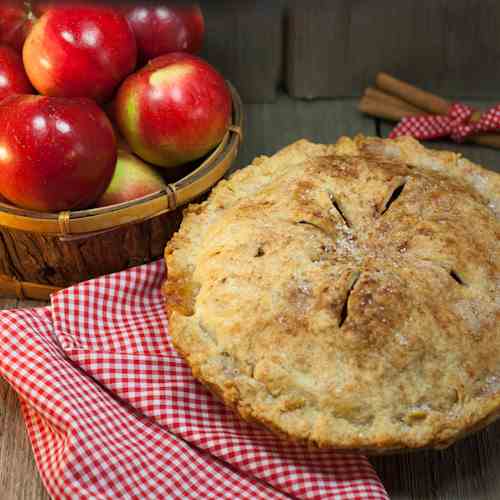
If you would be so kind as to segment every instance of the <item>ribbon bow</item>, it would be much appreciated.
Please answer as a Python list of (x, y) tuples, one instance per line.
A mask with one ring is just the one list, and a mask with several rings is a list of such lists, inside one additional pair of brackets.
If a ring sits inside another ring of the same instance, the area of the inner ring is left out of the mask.
[(474, 108), (460, 103), (455, 103), (450, 106), (449, 112), (445, 115), (430, 115), (412, 116), (403, 118), (391, 132), (388, 138), (394, 138), (405, 135), (409, 135), (417, 139), (422, 140), (435, 139), (445, 137), (450, 137), (454, 142), (461, 143), (468, 137), (480, 133), (496, 131), (500, 130), (500, 105), (497, 105), (482, 113), (477, 121), (473, 119), (473, 115), (477, 112)]

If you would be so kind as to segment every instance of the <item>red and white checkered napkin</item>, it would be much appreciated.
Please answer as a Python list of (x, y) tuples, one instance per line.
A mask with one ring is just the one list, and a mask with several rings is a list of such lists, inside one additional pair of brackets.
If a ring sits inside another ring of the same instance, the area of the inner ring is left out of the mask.
[(288, 498), (387, 499), (387, 493), (365, 457), (314, 450), (282, 442), (266, 431), (243, 422), (193, 379), (188, 367), (172, 348), (167, 333), (167, 321), (160, 289), (164, 277), (162, 261), (77, 285), (53, 296), (51, 307), (0, 312), (0, 372), (18, 392), (40, 475), (53, 498), (111, 499), (122, 498), (194, 498), (283, 499)]

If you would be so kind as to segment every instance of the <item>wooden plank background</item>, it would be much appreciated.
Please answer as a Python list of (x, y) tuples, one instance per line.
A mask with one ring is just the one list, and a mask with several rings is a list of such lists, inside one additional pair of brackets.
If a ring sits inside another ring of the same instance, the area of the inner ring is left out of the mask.
[(286, 65), (286, 86), (291, 95), (302, 98), (352, 96), (360, 94), (378, 71), (385, 71), (435, 92), (450, 96), (487, 97), (498, 97), (500, 86), (500, 47), (498, 33), (500, 22), (500, 3), (496, 0), (381, 0), (377, 1), (355, 0), (291, 0), (287, 36)]
[(201, 3), (206, 23), (206, 37), (201, 55), (213, 64), (228, 79), (236, 86), (245, 102), (271, 102), (275, 99), (278, 87), (283, 78), (283, 0), (268, 2), (253, 0), (213, 0)]
[[(246, 103), (272, 102), (283, 88), (293, 97), (306, 98), (358, 96), (378, 71), (385, 71), (435, 92), (450, 96), (496, 97), (500, 86), (500, 46), (497, 35), (500, 24), (500, 2), (492, 0), (274, 0), (212, 0), (200, 2), (206, 22), (206, 37), (201, 55), (213, 64), (237, 86)], [(112, 0), (120, 4), (126, 0)]]

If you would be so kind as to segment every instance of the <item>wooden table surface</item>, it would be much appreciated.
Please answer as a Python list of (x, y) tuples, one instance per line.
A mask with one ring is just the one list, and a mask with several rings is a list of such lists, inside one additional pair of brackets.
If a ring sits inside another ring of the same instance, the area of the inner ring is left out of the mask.
[[(372, 458), (372, 462), (393, 499), (412, 500), (428, 499), (435, 500), (500, 500), (500, 422), (444, 451), (428, 451), (385, 457)], [(244, 144), (236, 166), (240, 167), (249, 163), (253, 157), (259, 154), (268, 154), (303, 136), (319, 142), (334, 142), (339, 136), (360, 133), (372, 135), (386, 135), (389, 126), (360, 115), (356, 110), (356, 101), (351, 99), (320, 101), (300, 101), (281, 96), (276, 103), (248, 105)], [(20, 413), (17, 398), (8, 385), (0, 379), (0, 500), (37, 500), (49, 498), (38, 475)], [(500, 152), (474, 146), (458, 146), (447, 143), (434, 146), (458, 150), (471, 159), (500, 172)], [(45, 304), (35, 302), (0, 299), (0, 308), (31, 307)], [(486, 106), (487, 102), (479, 103), (471, 103)]]

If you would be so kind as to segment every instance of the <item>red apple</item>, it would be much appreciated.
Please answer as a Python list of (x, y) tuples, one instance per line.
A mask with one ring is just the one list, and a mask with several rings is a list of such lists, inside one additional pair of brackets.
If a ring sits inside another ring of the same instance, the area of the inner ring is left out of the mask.
[(204, 20), (200, 7), (196, 4), (177, 5), (171, 3), (169, 4), (151, 5), (145, 4), (128, 7), (124, 9), (128, 20), (136, 36), (139, 60), (143, 62), (171, 52), (181, 51), (193, 53), (197, 53), (201, 48), (204, 34)]
[(69, 6), (82, 5), (94, 2), (86, 2), (80, 1), (75, 3), (73, 0), (37, 0), (33, 7), (34, 14), (39, 17), (49, 10), (53, 8), (64, 6)]
[(65, 210), (86, 208), (97, 200), (111, 182), (116, 162), (116, 140), (112, 126), (105, 114), (93, 100), (81, 98), (73, 99), (39, 96), (17, 95), (5, 98), (0, 104), (0, 194), (12, 203), (21, 207), (34, 210), (55, 212)]
[(134, 155), (122, 149), (119, 149), (115, 172), (111, 182), (106, 190), (96, 203), (97, 207), (112, 205), (129, 201), (157, 192), (165, 188), (165, 182), (160, 174), (151, 166), (142, 161)]
[(21, 0), (3, 0), (0, 6), (0, 44), (7, 44), (20, 52), (27, 36), (31, 29), (36, 19), (31, 7), (30, 2), (24, 2)]
[(133, 151), (143, 159), (158, 166), (171, 167), (180, 165), (199, 158), (216, 146), (222, 139), (230, 123), (231, 109), (231, 96), (227, 85), (222, 76), (210, 65), (198, 57), (183, 53), (172, 53), (155, 59), (138, 72), (128, 77), (119, 89), (116, 98), (116, 120), (122, 134), (126, 139)]
[(103, 102), (111, 96), (116, 86), (135, 68), (137, 53), (135, 38), (132, 30), (123, 15), (108, 7), (90, 6), (61, 6), (48, 9), (33, 28), (27, 39), (23, 49), (23, 58), (27, 73), (34, 87), (43, 95), (69, 97), (89, 97)]
[(14, 94), (28, 94), (33, 92), (33, 89), (25, 72), (21, 57), (15, 50), (8, 46), (0, 46), (0, 101), (7, 96)]
[(101, 0), (32, 0), (31, 3), (33, 4), (32, 9), (36, 17), (39, 17), (49, 10), (53, 8), (67, 7), (92, 6), (92, 5), (97, 6), (112, 2), (108, 2)]

